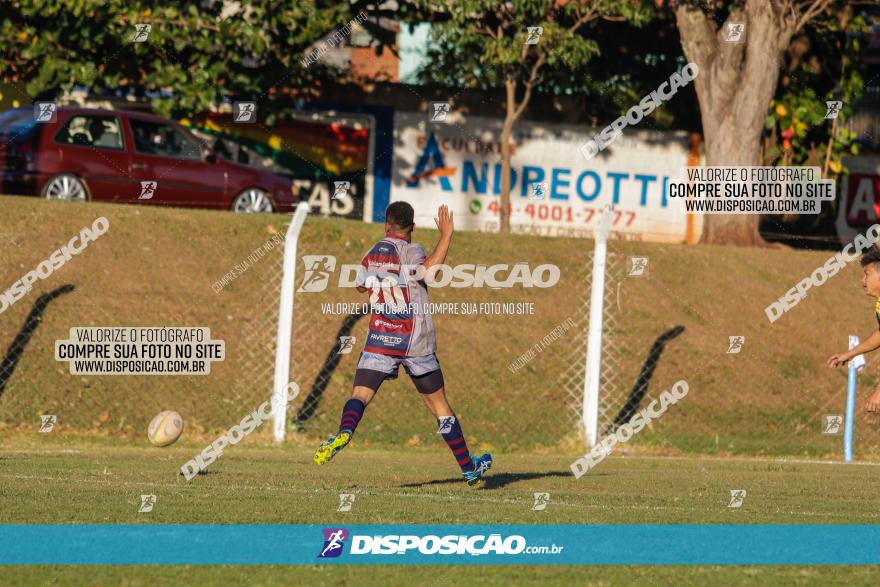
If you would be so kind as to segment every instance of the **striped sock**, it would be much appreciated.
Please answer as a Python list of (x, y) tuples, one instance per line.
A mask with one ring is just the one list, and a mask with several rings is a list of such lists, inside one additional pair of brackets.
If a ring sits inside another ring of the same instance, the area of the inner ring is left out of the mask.
[(341, 420), (339, 428), (339, 432), (346, 431), (353, 435), (356, 428), (363, 415), (366, 406), (362, 400), (354, 398), (347, 401), (343, 408)]
[(474, 466), (458, 419), (454, 415), (438, 419), (438, 423), (440, 432), (453, 454), (463, 473), (473, 471)]

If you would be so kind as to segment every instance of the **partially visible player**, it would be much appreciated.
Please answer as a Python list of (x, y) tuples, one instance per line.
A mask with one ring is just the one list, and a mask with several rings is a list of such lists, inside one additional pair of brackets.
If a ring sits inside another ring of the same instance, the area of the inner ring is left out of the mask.
[(428, 304), (427, 288), (423, 276), (428, 269), (444, 263), (454, 230), (453, 216), (445, 205), (440, 207), (435, 221), (441, 236), (429, 257), (420, 245), (411, 242), (414, 226), (414, 209), (406, 202), (394, 202), (386, 210), (385, 238), (374, 245), (362, 259), (358, 290), (362, 292), (370, 291), (370, 303), (374, 306), (364, 347), (357, 366), (352, 395), (343, 408), (339, 430), (317, 449), (314, 459), (316, 464), (325, 464), (349, 443), (366, 408), (384, 381), (397, 378), (401, 363), (430, 410), (438, 420), (439, 430), (454, 456), (468, 485), (480, 486), (483, 474), (492, 466), (492, 457), (488, 453), (478, 457), (469, 452), (459, 421), (446, 399), (442, 372), (436, 354), (435, 330), (430, 313), (412, 310)]
[[(827, 365), (832, 368), (844, 365), (860, 354), (870, 352), (880, 348), (880, 249), (875, 244), (862, 255), (860, 262), (863, 269), (862, 286), (866, 294), (876, 300), (875, 307), (875, 313), (879, 328), (873, 332), (857, 346), (849, 351), (832, 355), (827, 361)], [(865, 407), (869, 412), (880, 412), (880, 383), (867, 402)]]

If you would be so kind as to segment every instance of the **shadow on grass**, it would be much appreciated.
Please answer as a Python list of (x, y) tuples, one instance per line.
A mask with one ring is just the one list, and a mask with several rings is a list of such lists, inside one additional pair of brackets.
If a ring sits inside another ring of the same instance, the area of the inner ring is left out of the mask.
[(68, 284), (49, 292), (41, 295), (35, 302), (24, 323), (0, 363), (0, 396), (2, 396), (8, 383), (11, 378), (28, 343), (41, 322), (42, 316), (50, 302), (60, 296), (73, 291), (75, 286)]
[(617, 414), (612, 425), (605, 430), (605, 434), (613, 433), (622, 426), (628, 423), (637, 411), (647, 392), (655, 370), (667, 343), (681, 334), (685, 331), (685, 327), (679, 325), (662, 334), (656, 339), (643, 363), (641, 371), (631, 391), (627, 401)]
[[(195, 477), (202, 477), (210, 475), (217, 475), (218, 473), (217, 471), (209, 470), (200, 470), (196, 473)], [(178, 471), (178, 477), (183, 477), (184, 475), (183, 471)]]
[(330, 381), (331, 377), (336, 370), (343, 355), (340, 354), (341, 346), (339, 341), (340, 337), (349, 335), (358, 321), (367, 313), (357, 313), (346, 316), (334, 338), (333, 346), (329, 351), (320, 370), (315, 379), (307, 396), (298, 412), (294, 423), (297, 430), (302, 430), (307, 422), (314, 414), (321, 402), (324, 393)]
[[(569, 471), (550, 471), (546, 472), (504, 473), (489, 474), (484, 477), (484, 484), (482, 489), (487, 490), (502, 488), (512, 483), (554, 477), (569, 477), (573, 478), (573, 474)], [(463, 479), (460, 477), (447, 479), (426, 481), (414, 483), (410, 483), (399, 485), (402, 488), (410, 488), (449, 484), (454, 485), (459, 485), (463, 483)], [(591, 473), (594, 477), (597, 473)]]

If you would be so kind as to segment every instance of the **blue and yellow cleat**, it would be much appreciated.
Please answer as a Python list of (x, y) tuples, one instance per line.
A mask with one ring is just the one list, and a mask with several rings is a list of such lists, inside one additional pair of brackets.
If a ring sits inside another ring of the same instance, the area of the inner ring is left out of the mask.
[(480, 487), (483, 483), (482, 475), (492, 467), (493, 462), (491, 454), (487, 453), (478, 457), (471, 455), (474, 468), (471, 472), (467, 472), (463, 474), (468, 486), (475, 487)]
[(351, 439), (351, 435), (348, 431), (343, 431), (334, 436), (329, 437), (328, 440), (321, 444), (315, 453), (314, 460), (315, 464), (320, 465), (328, 463), (335, 455), (339, 451), (347, 445)]

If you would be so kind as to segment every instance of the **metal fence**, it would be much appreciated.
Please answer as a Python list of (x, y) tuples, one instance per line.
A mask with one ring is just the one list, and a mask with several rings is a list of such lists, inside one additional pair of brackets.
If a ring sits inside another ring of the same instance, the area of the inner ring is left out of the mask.
[[(0, 424), (37, 430), (41, 415), (57, 415), (57, 431), (136, 437), (144, 435), (150, 419), (162, 409), (181, 412), (189, 434), (212, 434), (227, 429), (271, 396), (285, 226), (272, 217), (269, 231), (237, 235), (239, 218), (230, 215), (221, 236), (172, 223), (157, 225), (149, 239), (136, 237), (143, 224), (136, 209), (120, 207), (107, 234), (0, 314), (0, 352), (6, 351), (0, 371)], [(431, 291), (431, 303), (448, 305), (449, 309), (433, 316), (438, 332), (438, 355), (444, 371), (447, 394), (473, 444), (517, 449), (556, 445), (565, 440), (579, 442), (580, 399), (568, 393), (559, 381), (583, 321), (566, 302), (582, 291), (581, 273), (568, 271), (569, 256), (539, 249), (547, 239), (524, 237), (529, 253), (509, 245), (501, 235), (458, 234), (448, 263), (484, 266), (507, 264), (510, 269), (524, 261), (533, 269), (544, 262), (559, 266), (563, 275), (554, 287), (468, 288), (443, 287)], [(290, 375), (302, 391), (288, 409), (290, 440), (309, 442), (336, 430), (344, 401), (351, 392), (356, 363), (368, 322), (360, 312), (337, 311), (337, 304), (367, 303), (368, 297), (349, 287), (338, 287), (343, 265), (358, 264), (365, 251), (383, 236), (381, 226), (309, 218), (300, 238), (297, 288), (302, 288), (307, 257), (332, 256), (338, 265), (323, 291), (297, 293), (294, 312)], [(68, 338), (71, 327), (189, 326), (210, 328), (212, 338), (226, 343), (226, 360), (212, 363), (210, 375), (71, 375), (68, 363), (54, 360), (54, 342)], [(386, 382), (361, 423), (359, 441), (418, 444), (432, 442), (437, 424), (402, 370), (399, 380)], [(64, 235), (43, 239), (31, 232), (14, 234), (5, 247), (1, 281), (8, 286), (47, 257)], [(85, 207), (72, 208), (85, 225), (95, 216)], [(355, 337), (350, 353), (343, 350), (340, 337)], [(577, 256), (585, 264), (588, 250)]]
[[(233, 425), (271, 396), (285, 225), (276, 216), (263, 219), (220, 218), (213, 232), (202, 229), (199, 215), (148, 220), (151, 236), (142, 239), (144, 220), (133, 207), (119, 207), (110, 215), (112, 230), (0, 314), (0, 424), (37, 432), (41, 415), (57, 415), (59, 431), (142, 438), (153, 415), (170, 408), (183, 414), (188, 434), (217, 433)], [(846, 267), (772, 325), (762, 309), (819, 266), (829, 254), (629, 242), (609, 240), (600, 398), (600, 435), (608, 435), (681, 379), (689, 381), (689, 395), (629, 441), (630, 445), (693, 453), (771, 454), (840, 457), (843, 449), (842, 429), (833, 430), (834, 417), (844, 414), (847, 373), (824, 367), (826, 356), (847, 349), (847, 334), (866, 334), (876, 327), (871, 303), (860, 290), (858, 266)], [(474, 233), (458, 233), (447, 261), (450, 265), (553, 264), (561, 269), (560, 281), (551, 288), (442, 287), (430, 290), (432, 303), (458, 304), (457, 310), (435, 315), (439, 354), (449, 398), (472, 445), (512, 451), (562, 446), (575, 452), (584, 450), (582, 410), (593, 241)], [(306, 257), (333, 256), (337, 264), (322, 291), (296, 293), (290, 375), (302, 390), (289, 409), (288, 441), (310, 443), (336, 430), (342, 407), (350, 392), (368, 321), (359, 312), (339, 310), (338, 304), (367, 302), (367, 296), (337, 284), (344, 264), (354, 264), (381, 235), (381, 226), (310, 217), (300, 239), (297, 289), (303, 286)], [(226, 341), (226, 360), (214, 363), (208, 376), (77, 376), (54, 357), (54, 345), (77, 326), (191, 326), (211, 328), (211, 338)], [(385, 383), (359, 426), (358, 441), (432, 445), (437, 425), (403, 371), (399, 379)], [(79, 226), (89, 224), (96, 214), (86, 205), (59, 212), (69, 228), (53, 236), (8, 228), (0, 274), (4, 289), (40, 263)], [(860, 375), (855, 426), (855, 458), (875, 456), (880, 448), (880, 417), (864, 412), (863, 403), (878, 381), (872, 356)], [(436, 232), (416, 234), (430, 251)], [(348, 353), (340, 338), (355, 338)]]
[[(226, 256), (221, 252), (229, 247), (217, 235), (199, 234), (197, 243), (160, 229), (145, 237), (135, 232), (134, 210), (111, 218), (111, 230), (48, 277), (34, 284), (34, 290), (21, 297), (0, 316), (0, 351), (4, 352), (0, 369), (0, 423), (27, 428), (39, 426), (41, 414), (57, 416), (57, 431), (86, 432), (99, 435), (144, 436), (150, 419), (161, 410), (175, 410), (183, 413), (189, 434), (222, 430), (234, 424), (270, 396), (277, 308), (275, 283), (280, 275), (280, 254), (284, 242), (269, 234), (245, 248), (252, 253)], [(212, 339), (225, 341), (226, 360), (212, 363), (210, 375), (71, 375), (69, 362), (55, 361), (55, 341), (68, 339), (71, 327), (209, 327)], [(48, 236), (29, 233), (14, 234), (4, 243), (2, 277), (5, 288), (46, 259), (58, 242), (66, 242), (74, 232)], [(241, 272), (222, 289), (216, 281), (237, 271)], [(202, 264), (204, 250), (218, 251), (208, 264)]]
[[(503, 246), (504, 237), (472, 233), (457, 235), (447, 262), (451, 265), (466, 264), (487, 267), (502, 263), (511, 269), (525, 259), (532, 270), (542, 263), (559, 264), (562, 274), (557, 286), (545, 289), (519, 286), (495, 289), (488, 287), (442, 287), (429, 289), (430, 302), (436, 306), (433, 319), (437, 332), (438, 357), (443, 371), (447, 396), (471, 443), (513, 450), (556, 445), (565, 440), (578, 442), (581, 398), (568, 392), (562, 381), (573, 342), (577, 340), (586, 323), (568, 301), (579, 296), (584, 286), (581, 271), (572, 272), (551, 255), (542, 253), (539, 246), (511, 257), (511, 247)], [(302, 389), (302, 401), (291, 413), (291, 421), (298, 430), (324, 435), (336, 431), (343, 405), (351, 392), (357, 362), (369, 321), (363, 313), (339, 311), (338, 304), (366, 304), (369, 295), (336, 286), (342, 264), (357, 264), (368, 248), (383, 236), (380, 225), (371, 227), (370, 238), (333, 243), (314, 239), (307, 220), (300, 249), (303, 257), (335, 256), (337, 267), (324, 291), (296, 293), (291, 374)], [(436, 441), (436, 423), (402, 368), (398, 379), (385, 382), (369, 406), (358, 430), (359, 441), (405, 442), (414, 446)], [(356, 339), (350, 353), (342, 354), (341, 336)], [(435, 236), (430, 232), (423, 246), (430, 252)], [(578, 254), (580, 265), (586, 265), (588, 250)], [(536, 245), (546, 239), (532, 238), (524, 240)]]
[[(763, 309), (804, 278), (812, 274), (833, 252), (753, 251), (731, 248), (641, 244), (610, 240), (606, 284), (600, 419), (600, 435), (607, 436), (660, 398), (660, 394), (682, 379), (689, 383), (689, 394), (627, 442), (663, 451), (715, 454), (790, 455), (842, 458), (847, 381), (846, 369), (831, 370), (824, 364), (830, 354), (847, 350), (848, 334), (868, 335), (876, 326), (872, 300), (866, 301), (859, 284), (861, 270), (856, 262), (808, 293), (807, 297), (772, 324)], [(878, 382), (875, 357), (869, 356), (867, 368), (859, 373), (855, 420), (855, 458), (875, 457), (880, 451), (880, 416), (865, 411), (864, 404)], [(572, 378), (569, 388), (574, 395), (582, 382), (582, 375)]]

